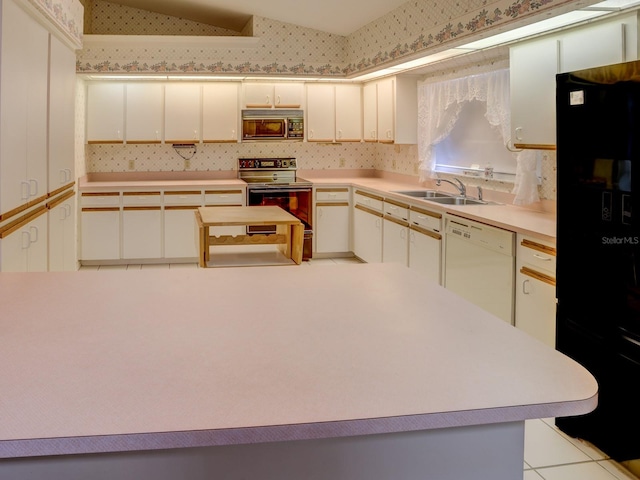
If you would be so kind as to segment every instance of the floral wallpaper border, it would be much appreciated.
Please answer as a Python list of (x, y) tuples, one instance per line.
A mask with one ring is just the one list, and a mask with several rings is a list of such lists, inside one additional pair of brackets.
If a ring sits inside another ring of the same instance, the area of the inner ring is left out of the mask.
[(77, 0), (26, 0), (30, 4), (40, 12), (60, 30), (74, 45), (78, 49), (82, 48), (83, 38), (84, 6)]
[[(270, 58), (263, 63), (259, 61), (236, 61), (220, 58), (225, 54), (221, 51), (208, 52), (202, 56), (208, 60), (193, 59), (182, 63), (165, 58), (152, 62), (129, 61), (124, 57), (99, 61), (84, 61), (78, 58), (77, 73), (151, 73), (211, 74), (311, 75), (333, 77), (348, 77), (374, 68), (378, 68), (387, 63), (433, 49), (442, 50), (442, 46), (452, 43), (460, 44), (461, 39), (508, 22), (521, 21), (527, 17), (559, 7), (573, 4), (576, 0), (516, 0), (505, 5), (473, 12), (436, 27), (430, 32), (425, 32), (371, 56), (363, 56), (355, 61), (345, 57), (345, 62), (316, 63), (312, 61), (293, 62), (294, 64), (281, 63)], [(30, 0), (49, 4), (52, 0)], [(492, 2), (484, 0), (479, 3), (486, 6)], [(416, 8), (419, 2), (415, 2)]]

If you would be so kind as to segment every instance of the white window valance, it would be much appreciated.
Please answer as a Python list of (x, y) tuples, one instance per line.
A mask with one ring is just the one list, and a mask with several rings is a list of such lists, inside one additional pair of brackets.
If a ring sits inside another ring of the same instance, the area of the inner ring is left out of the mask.
[[(494, 71), (436, 83), (422, 82), (418, 85), (418, 151), (420, 163), (420, 179), (436, 178), (437, 157), (434, 146), (449, 136), (456, 123), (465, 102), (478, 101), (486, 103), (486, 118), (490, 125), (498, 131), (506, 148), (510, 144), (511, 138), (509, 70), (503, 69)], [(529, 151), (524, 151), (517, 154), (516, 159), (517, 165), (513, 192), (516, 196), (514, 203), (523, 204), (538, 201), (537, 186), (537, 153)]]

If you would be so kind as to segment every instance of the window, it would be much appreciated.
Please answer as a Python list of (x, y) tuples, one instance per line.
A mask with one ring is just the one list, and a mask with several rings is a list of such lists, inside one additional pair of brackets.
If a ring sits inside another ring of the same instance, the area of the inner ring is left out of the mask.
[[(540, 174), (540, 162), (535, 151), (512, 152), (506, 148), (511, 143), (509, 71), (504, 69), (441, 82), (422, 81), (418, 87), (418, 150), (421, 180), (437, 177), (439, 172), (459, 174), (473, 174), (479, 177), (514, 181), (515, 204), (533, 203), (539, 200), (537, 190)], [(493, 169), (485, 171), (487, 167)]]
[(516, 154), (508, 150), (505, 146), (499, 130), (491, 126), (485, 117), (486, 111), (486, 103), (475, 100), (463, 103), (457, 122), (449, 134), (434, 146), (436, 161), (434, 171), (463, 175), (484, 177), (485, 168), (493, 169), (495, 179), (501, 179), (513, 181), (516, 173)]

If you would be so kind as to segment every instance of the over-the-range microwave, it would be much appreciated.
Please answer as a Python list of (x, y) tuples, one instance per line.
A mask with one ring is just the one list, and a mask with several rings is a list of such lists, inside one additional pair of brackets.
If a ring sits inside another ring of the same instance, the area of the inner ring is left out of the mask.
[(294, 110), (253, 109), (249, 110), (242, 110), (242, 141), (302, 141), (304, 138), (304, 131), (303, 110)]

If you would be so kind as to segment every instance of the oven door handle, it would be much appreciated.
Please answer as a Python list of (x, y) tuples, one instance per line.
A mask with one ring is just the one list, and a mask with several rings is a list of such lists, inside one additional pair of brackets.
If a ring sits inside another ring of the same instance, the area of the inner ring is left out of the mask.
[(302, 187), (298, 188), (295, 187), (291, 188), (282, 189), (270, 188), (262, 188), (258, 189), (250, 188), (248, 189), (249, 193), (282, 193), (305, 192), (311, 192), (312, 188)]

